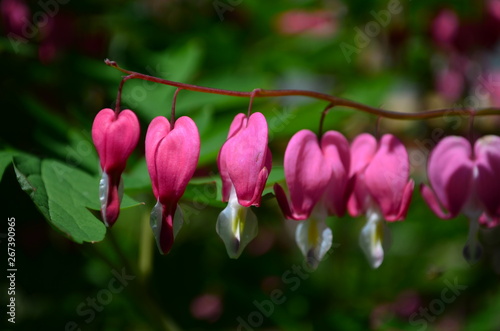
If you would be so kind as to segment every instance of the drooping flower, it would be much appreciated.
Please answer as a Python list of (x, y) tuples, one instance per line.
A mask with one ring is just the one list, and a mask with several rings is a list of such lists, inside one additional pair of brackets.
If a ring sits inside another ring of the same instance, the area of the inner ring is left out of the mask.
[(130, 110), (124, 110), (117, 114), (111, 109), (107, 108), (101, 110), (97, 115), (94, 120), (92, 128), (92, 138), (100, 159), (100, 163), (102, 171), (102, 175), (99, 194), (100, 198), (102, 218), (106, 226), (111, 227), (115, 222), (118, 217), (120, 209), (120, 204), (123, 193), (123, 184), (121, 175), (125, 168), (127, 160), (133, 150), (137, 145), (140, 133), (140, 127), (139, 122), (135, 114)]
[(261, 196), (271, 169), (272, 158), (271, 153), (267, 145), (268, 141), (268, 129), (265, 116), (257, 112), (248, 117), (240, 113), (234, 119), (230, 127), (227, 140), (222, 147), (218, 156), (218, 166), (222, 180), (222, 193), (224, 202), (229, 202), (227, 207), (220, 213), (216, 226), (216, 231), (222, 239), (231, 258), (238, 258), (244, 248), (257, 234), (257, 219), (249, 207), (260, 205)]
[(462, 137), (450, 136), (441, 140), (430, 155), (428, 165), (428, 176), (432, 189), (422, 184), (421, 191), (423, 197), (433, 212), (442, 219), (452, 219), (462, 212), (469, 220), (470, 224), (468, 241), (463, 251), (465, 259), (472, 263), (477, 261), (481, 254), (481, 247), (477, 240), (477, 234), (479, 226), (479, 221), (486, 225), (497, 223), (500, 215), (500, 136), (489, 135), (478, 139), (473, 146), (469, 141)]
[(349, 144), (343, 135), (335, 131), (328, 131), (322, 136), (321, 140), (312, 132), (308, 130), (301, 130), (292, 137), (285, 151), (284, 164), (285, 177), (290, 194), (290, 202), (280, 184), (275, 184), (274, 189), (279, 206), (286, 218), (301, 221), (296, 230), (296, 241), (300, 249), (310, 266), (316, 267), (332, 245), (332, 232), (326, 225), (325, 220), (328, 215), (342, 216), (345, 212), (348, 198), (351, 193), (354, 179), (349, 177), (350, 159)]
[(193, 120), (184, 116), (176, 120), (173, 127), (165, 117), (160, 116), (153, 119), (148, 128), (145, 144), (146, 159), (148, 170), (152, 183), (153, 193), (158, 201), (152, 211), (150, 222), (159, 250), (162, 254), (167, 254), (172, 247), (174, 239), (183, 223), (183, 216), (178, 203), (195, 171), (200, 153), (200, 139), (197, 127)]
[(391, 222), (405, 220), (414, 186), (414, 182), (409, 179), (409, 160), (407, 152), (403, 144), (394, 136), (386, 133), (378, 142), (371, 134), (360, 134), (351, 145), (351, 174), (356, 176), (356, 182), (354, 190), (348, 204), (349, 213), (353, 216), (366, 215), (367, 221), (360, 234), (359, 243), (372, 268), (378, 268), (384, 260), (384, 246), (387, 247), (389, 240), (389, 230), (384, 220)]

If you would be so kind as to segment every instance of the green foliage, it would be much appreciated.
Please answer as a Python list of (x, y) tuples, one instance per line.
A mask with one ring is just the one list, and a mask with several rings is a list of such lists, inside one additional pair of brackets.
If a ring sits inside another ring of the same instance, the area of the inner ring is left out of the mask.
[[(82, 171), (55, 160), (42, 160), (36, 157), (19, 153), (3, 152), (0, 156), (0, 166), (3, 171), (12, 161), (18, 182), (23, 191), (27, 193), (44, 217), (52, 226), (70, 239), (78, 243), (89, 242), (97, 242), (103, 240), (106, 232), (105, 225), (94, 215), (98, 215), (100, 207), (98, 196), (98, 178), (93, 177)], [(122, 208), (129, 208), (138, 204), (125, 194), (122, 204)]]

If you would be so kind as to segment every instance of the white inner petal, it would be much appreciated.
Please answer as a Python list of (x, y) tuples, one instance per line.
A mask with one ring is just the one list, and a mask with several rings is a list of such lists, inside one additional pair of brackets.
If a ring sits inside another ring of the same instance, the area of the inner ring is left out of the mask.
[(310, 219), (300, 221), (296, 229), (296, 237), (295, 235), (296, 242), (302, 253), (307, 260), (308, 265), (312, 268), (316, 268), (325, 255), (331, 247), (332, 243), (332, 232), (330, 228), (328, 228), (325, 222), (326, 214), (320, 213), (313, 213)]
[(256, 237), (258, 230), (258, 222), (256, 217), (250, 207), (243, 207), (238, 202), (234, 187), (232, 187), (228, 205), (219, 215), (216, 225), (216, 231), (223, 241), (225, 245), (229, 257), (235, 259), (239, 257), (246, 246)]
[(377, 268), (382, 264), (384, 257), (384, 246), (387, 246), (390, 237), (389, 234), (389, 230), (379, 210), (369, 209), (367, 213), (367, 221), (365, 225), (362, 229), (359, 238), (359, 245), (367, 258), (369, 263), (372, 268)]
[(470, 212), (464, 211), (469, 220), (469, 229), (468, 238), (466, 243), (463, 249), (463, 255), (466, 260), (469, 264), (473, 264), (477, 263), (480, 259), (482, 255), (482, 247), (478, 240), (479, 223), (480, 211), (473, 212), (469, 211)]

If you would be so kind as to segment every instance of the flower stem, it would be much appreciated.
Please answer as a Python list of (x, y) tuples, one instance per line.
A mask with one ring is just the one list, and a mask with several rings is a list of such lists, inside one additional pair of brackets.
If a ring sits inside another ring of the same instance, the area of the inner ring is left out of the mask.
[(335, 105), (333, 102), (329, 103), (323, 111), (321, 117), (319, 127), (319, 132), (318, 136), (320, 140), (321, 139), (323, 132), (323, 130), (324, 120), (330, 109), (332, 109)]
[(341, 106), (354, 109), (382, 117), (395, 119), (406, 120), (428, 119), (446, 116), (469, 116), (473, 114), (477, 116), (500, 115), (500, 108), (492, 107), (488, 107), (479, 109), (470, 107), (460, 108), (450, 108), (434, 110), (428, 110), (415, 113), (407, 113), (392, 111), (370, 106), (350, 100), (319, 92), (303, 90), (272, 90), (256, 89), (251, 92), (236, 91), (214, 88), (205, 87), (177, 82), (164, 79), (128, 70), (122, 68), (114, 61), (106, 59), (105, 64), (118, 70), (128, 75), (123, 80), (134, 79), (139, 79), (166, 85), (172, 86), (191, 91), (247, 98), (254, 97), (272, 97), (295, 96), (304, 96), (326, 101), (335, 104), (335, 106)]
[(171, 114), (170, 124), (171, 126), (171, 130), (173, 130), (175, 123), (175, 112), (176, 102), (177, 96), (181, 89), (182, 88), (177, 88), (174, 94), (172, 103)]
[(140, 275), (141, 281), (145, 283), (151, 271), (152, 267), (153, 249), (154, 249), (153, 242), (153, 237), (151, 233), (151, 229), (149, 224), (150, 216), (149, 212), (144, 214), (141, 220), (140, 238), (139, 255), (138, 267)]
[(127, 77), (123, 77), (119, 85), (116, 102), (115, 109), (115, 117), (117, 117), (121, 109), (121, 98), (123, 86), (125, 82), (129, 79), (130, 79), (130, 76), (125, 76)]
[[(259, 93), (260, 89), (255, 89), (251, 92), (250, 97), (249, 105), (247, 115), (248, 119), (249, 118), (251, 114), (253, 103), (254, 97)], [(248, 121), (247, 124), (248, 126)]]

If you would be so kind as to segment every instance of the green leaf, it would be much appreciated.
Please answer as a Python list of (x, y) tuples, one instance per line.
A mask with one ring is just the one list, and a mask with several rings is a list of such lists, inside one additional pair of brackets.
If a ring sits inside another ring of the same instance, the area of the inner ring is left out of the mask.
[(104, 237), (106, 229), (103, 223), (94, 217), (86, 207), (91, 206), (95, 200), (97, 189), (93, 183), (95, 183), (92, 177), (83, 172), (65, 165), (57, 161), (47, 160), (42, 161), (42, 177), (45, 184), (48, 200), (48, 207), (50, 214), (50, 222), (64, 233), (68, 234), (74, 241), (81, 243), (84, 241), (90, 242), (101, 241)]
[(12, 161), (12, 153), (7, 151), (0, 151), (0, 181), (3, 176), (3, 174), (5, 170)]
[[(15, 156), (13, 161), (18, 182), (23, 190), (27, 193), (50, 224), (55, 228), (77, 243), (102, 241), (107, 230), (103, 223), (95, 217), (90, 209), (99, 210), (98, 187), (99, 180), (82, 171), (55, 160), (41, 160), (32, 156)], [(122, 208), (138, 205), (130, 197), (124, 196), (122, 203)]]
[(41, 161), (39, 158), (32, 156), (16, 156), (12, 158), (17, 179), (23, 191), (27, 193), (36, 205), (45, 218), (49, 220), (50, 218), (50, 214), (48, 208), (48, 199), (44, 184), (41, 175)]
[(94, 189), (92, 183), (95, 182), (92, 177), (83, 172), (59, 162), (51, 160), (41, 160), (35, 157), (23, 157), (14, 157), (15, 172), (22, 189), (28, 194), (51, 225), (66, 235), (77, 243), (101, 241), (104, 237), (106, 230), (104, 224), (94, 217), (86, 207), (92, 204), (92, 197), (97, 195), (97, 188)]
[(214, 207), (221, 208), (227, 205), (222, 202), (222, 194), (221, 192), (222, 182), (219, 175), (215, 175), (208, 177), (200, 177), (191, 179), (182, 198), (183, 200), (187, 200), (192, 201), (194, 205), (198, 205), (203, 206), (208, 205)]

